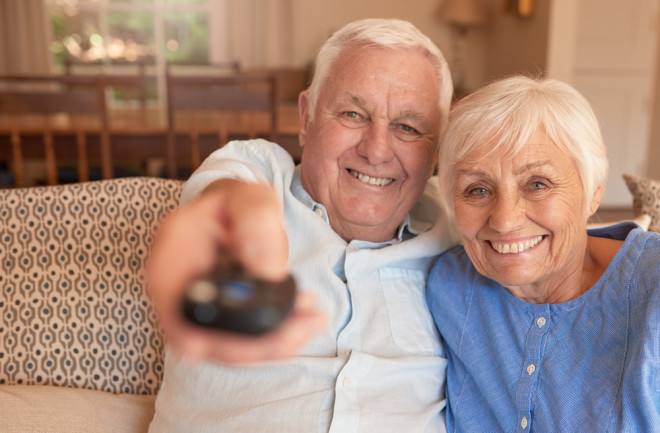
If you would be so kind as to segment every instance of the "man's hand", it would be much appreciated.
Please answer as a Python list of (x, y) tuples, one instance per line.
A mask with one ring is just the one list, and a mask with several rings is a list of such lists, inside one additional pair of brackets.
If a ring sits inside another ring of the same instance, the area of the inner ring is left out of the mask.
[(206, 330), (187, 323), (181, 313), (181, 304), (184, 292), (193, 280), (210, 272), (218, 262), (220, 254), (231, 254), (249, 273), (267, 280), (279, 280), (287, 276), (288, 243), (286, 234), (282, 226), (279, 207), (275, 194), (269, 186), (261, 184), (251, 184), (225, 179), (213, 183), (195, 200), (183, 206), (162, 223), (151, 251), (146, 274), (148, 287), (169, 345), (188, 359), (201, 359), (236, 364), (272, 360), (290, 357), (325, 326), (325, 318), (314, 307), (314, 298), (308, 293), (299, 293), (291, 314), (276, 330), (260, 336), (247, 336), (226, 332)]

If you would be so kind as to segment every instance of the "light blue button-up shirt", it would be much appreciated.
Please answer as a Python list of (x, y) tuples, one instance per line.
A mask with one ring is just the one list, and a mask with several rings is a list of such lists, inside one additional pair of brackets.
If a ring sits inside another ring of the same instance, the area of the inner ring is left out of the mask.
[(267, 182), (274, 186), (281, 199), (290, 245), (290, 263), (292, 272), (302, 289), (316, 292), (319, 306), (329, 317), (328, 329), (309, 343), (296, 359), (241, 368), (204, 364), (191, 365), (169, 353), (167, 357), (163, 385), (158, 396), (151, 432), (260, 432), (305, 433), (444, 432), (444, 385), (446, 361), (443, 357), (438, 335), (425, 302), (425, 285), (428, 272), (436, 256), (452, 244), (447, 217), (440, 206), (436, 180), (430, 180), (423, 196), (402, 225), (396, 238), (384, 243), (342, 240), (330, 227), (324, 206), (315, 202), (302, 187), (299, 170), (285, 151), (263, 140), (229, 143), (209, 157), (186, 185), (182, 198), (184, 202), (197, 194), (212, 181), (222, 177)]
[(567, 302), (554, 304), (530, 304), (517, 298), (501, 285), (480, 275), (476, 270), (462, 247), (456, 247), (441, 256), (430, 274), (428, 292), (429, 304), (444, 340), (449, 362), (447, 373), (447, 431), (452, 432), (483, 432), (554, 433), (573, 432), (598, 433), (633, 432), (645, 433), (660, 432), (660, 234), (645, 232), (633, 225), (622, 224), (593, 231), (589, 234), (625, 241), (599, 281), (584, 294)]

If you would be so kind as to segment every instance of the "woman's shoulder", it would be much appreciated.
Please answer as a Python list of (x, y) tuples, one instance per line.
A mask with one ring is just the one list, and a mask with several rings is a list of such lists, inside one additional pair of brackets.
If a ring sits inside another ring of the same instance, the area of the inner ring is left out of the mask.
[(660, 279), (660, 233), (653, 232), (641, 231), (638, 235), (635, 243), (636, 248), (635, 249), (639, 251), (638, 269), (651, 273), (656, 276), (656, 279)]
[(458, 267), (463, 268), (468, 265), (471, 265), (470, 260), (462, 244), (459, 244), (443, 252), (438, 258), (431, 272), (434, 273), (440, 272), (447, 268), (454, 269)]
[(476, 271), (465, 250), (462, 245), (458, 245), (444, 252), (439, 256), (430, 273), (428, 283), (430, 292), (436, 290), (441, 290), (445, 292), (456, 286), (459, 290), (463, 290), (473, 278)]
[(647, 302), (642, 300), (646, 296), (660, 297), (660, 233), (648, 232), (639, 227), (629, 232), (607, 271), (607, 281), (611, 284), (632, 289), (631, 296), (638, 297), (637, 302)]
[[(627, 247), (624, 253), (628, 256), (633, 256), (636, 262), (647, 265), (656, 264), (660, 264), (660, 233), (646, 231), (640, 228), (630, 231), (624, 243)], [(656, 267), (651, 270), (653, 270), (660, 273), (660, 269)]]

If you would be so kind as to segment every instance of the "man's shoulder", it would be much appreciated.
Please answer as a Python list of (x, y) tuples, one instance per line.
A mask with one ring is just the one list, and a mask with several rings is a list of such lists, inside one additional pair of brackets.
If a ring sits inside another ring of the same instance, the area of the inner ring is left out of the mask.
[(275, 143), (260, 139), (252, 140), (237, 140), (231, 141), (209, 155), (187, 181), (182, 194), (182, 202), (196, 196), (207, 186), (216, 180), (228, 178), (248, 182), (261, 182), (275, 185), (284, 183), (292, 177), (295, 165), (291, 156), (287, 151)]

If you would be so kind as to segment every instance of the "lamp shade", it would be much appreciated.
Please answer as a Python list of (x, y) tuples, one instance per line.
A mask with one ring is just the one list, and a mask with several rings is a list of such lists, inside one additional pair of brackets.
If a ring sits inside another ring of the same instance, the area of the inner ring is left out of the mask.
[(485, 23), (487, 17), (480, 0), (444, 0), (440, 11), (440, 15), (443, 20), (461, 26), (479, 25)]

